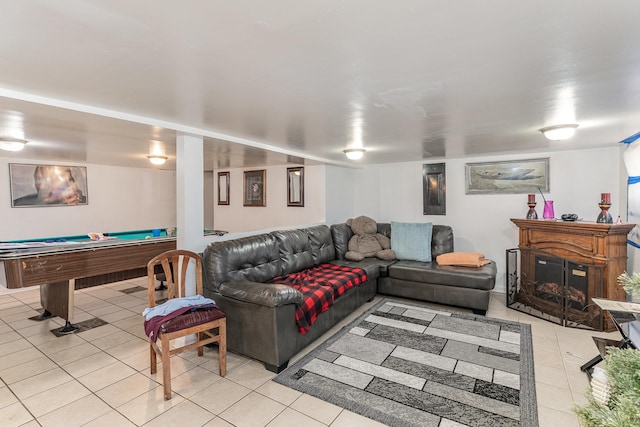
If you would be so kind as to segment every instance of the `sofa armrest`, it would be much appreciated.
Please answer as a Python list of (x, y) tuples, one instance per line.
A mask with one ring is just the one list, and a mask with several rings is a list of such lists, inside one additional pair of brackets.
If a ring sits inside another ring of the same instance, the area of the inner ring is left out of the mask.
[(226, 297), (270, 307), (275, 307), (290, 304), (300, 304), (303, 300), (302, 294), (297, 290), (285, 285), (254, 282), (223, 282), (219, 287), (218, 292)]

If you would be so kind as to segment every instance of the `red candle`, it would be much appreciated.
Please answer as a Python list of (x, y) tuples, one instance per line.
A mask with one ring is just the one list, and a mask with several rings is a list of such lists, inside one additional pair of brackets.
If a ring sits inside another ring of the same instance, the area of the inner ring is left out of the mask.
[(534, 203), (535, 201), (535, 194), (528, 194), (528, 202), (530, 203)]
[(601, 203), (606, 204), (610, 204), (611, 202), (611, 194), (609, 193), (601, 193)]

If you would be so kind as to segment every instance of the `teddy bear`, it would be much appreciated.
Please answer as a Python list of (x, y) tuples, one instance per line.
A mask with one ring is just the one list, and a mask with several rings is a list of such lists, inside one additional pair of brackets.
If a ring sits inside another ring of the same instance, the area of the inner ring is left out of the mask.
[(349, 219), (346, 223), (352, 230), (354, 234), (350, 239), (348, 243), (348, 250), (345, 255), (345, 259), (353, 261), (359, 261), (367, 257), (376, 257), (383, 260), (391, 260), (395, 259), (395, 254), (391, 247), (389, 237), (383, 235), (377, 232), (377, 224), (375, 220), (366, 216), (360, 216), (353, 219)]

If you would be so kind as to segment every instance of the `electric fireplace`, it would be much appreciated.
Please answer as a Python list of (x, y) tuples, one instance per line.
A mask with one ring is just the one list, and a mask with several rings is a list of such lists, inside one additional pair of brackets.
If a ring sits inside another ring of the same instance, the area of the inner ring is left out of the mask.
[(511, 219), (519, 228), (519, 241), (518, 248), (507, 250), (507, 306), (565, 326), (611, 331), (615, 329), (609, 317), (603, 315), (599, 307), (592, 302), (592, 298), (602, 298), (623, 301), (627, 299), (624, 290), (617, 282), (617, 277), (627, 269), (627, 234), (635, 224), (607, 224), (578, 221), (572, 222), (545, 220)]

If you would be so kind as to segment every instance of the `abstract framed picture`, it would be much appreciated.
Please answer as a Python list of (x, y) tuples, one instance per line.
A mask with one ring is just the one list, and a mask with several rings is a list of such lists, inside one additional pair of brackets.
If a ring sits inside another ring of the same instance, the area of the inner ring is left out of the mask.
[(56, 165), (18, 164), (9, 164), (9, 176), (12, 207), (42, 207), (65, 206), (88, 205), (87, 171), (87, 167)]
[(243, 206), (255, 206), (262, 207), (266, 206), (266, 170), (244, 171)]
[(230, 172), (218, 172), (218, 205), (230, 205), (230, 196), (229, 198), (230, 190)]
[(287, 169), (287, 206), (304, 207), (304, 167), (292, 167)]
[(465, 194), (518, 194), (550, 191), (549, 180), (549, 158), (532, 159), (476, 163), (466, 163), (465, 168)]

